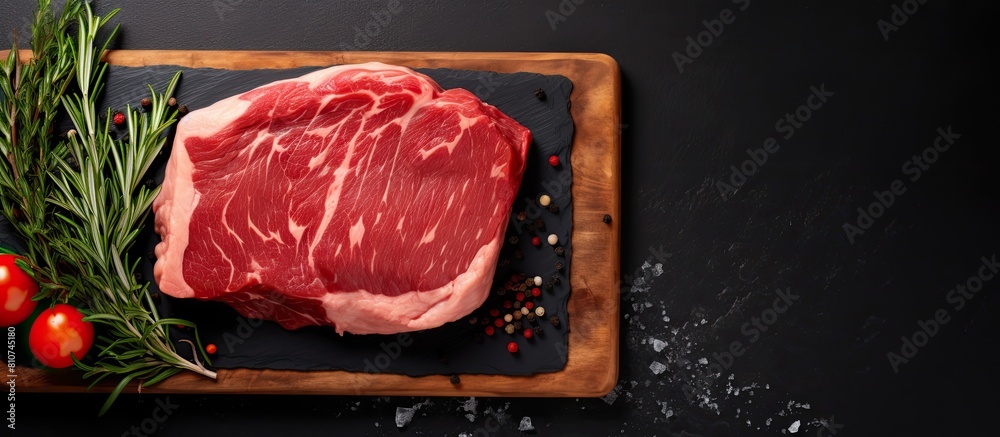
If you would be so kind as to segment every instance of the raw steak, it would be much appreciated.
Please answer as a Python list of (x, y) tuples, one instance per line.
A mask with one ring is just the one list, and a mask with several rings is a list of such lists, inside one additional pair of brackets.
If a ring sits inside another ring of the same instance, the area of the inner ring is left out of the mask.
[(295, 79), (274, 82), (190, 113), (180, 121), (160, 193), (153, 205), (157, 233), (161, 236), (154, 273), (161, 291), (175, 297), (223, 300), (247, 317), (273, 319), (289, 330), (310, 325), (332, 325), (338, 333), (384, 334), (433, 328), (466, 315), (482, 304), (488, 295), (506, 227), (507, 215), (520, 185), (531, 136), (527, 129), (464, 89), (443, 90), (428, 77), (403, 67), (373, 63), (326, 68)]

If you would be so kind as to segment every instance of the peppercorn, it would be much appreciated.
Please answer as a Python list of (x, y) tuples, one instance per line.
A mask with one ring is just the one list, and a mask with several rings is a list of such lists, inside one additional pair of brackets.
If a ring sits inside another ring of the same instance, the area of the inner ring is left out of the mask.
[(555, 267), (557, 271), (562, 271), (564, 268), (564, 266), (562, 262), (556, 262)]
[(478, 318), (474, 316), (473, 316), (468, 319), (468, 321), (469, 323), (474, 325), (475, 324), (478, 322)]
[(534, 287), (531, 291), (531, 295), (534, 297), (536, 297), (540, 296), (541, 292), (541, 291), (538, 287)]
[(489, 312), (491, 317), (498, 317), (500, 313), (501, 312), (497, 309), (491, 309)]
[(522, 211), (517, 214), (517, 218), (519, 221), (523, 221), (526, 220), (526, 212)]
[(216, 353), (217, 351), (217, 347), (215, 344), (209, 343), (210, 344), (206, 345), (205, 350), (208, 354), (212, 355)]
[(547, 241), (549, 245), (554, 245), (558, 244), (559, 240), (557, 235), (555, 234), (551, 234), (547, 237)]
[(535, 334), (535, 335), (539, 335), (543, 333), (543, 329), (539, 326), (535, 326), (532, 328)]
[[(530, 311), (528, 310), (530, 310), (527, 306), (523, 306), (525, 307), (522, 307), (520, 312), (518, 313), (521, 314), (523, 317), (523, 315), (527, 315)], [(530, 302), (529, 302), (527, 303), (532, 303)]]
[(534, 335), (534, 334), (533, 330), (529, 328), (530, 329), (525, 329), (523, 332), (523, 336), (527, 339), (531, 339)]
[(538, 100), (542, 101), (546, 100), (546, 94), (544, 90), (540, 88), (538, 88), (534, 91), (534, 95)]
[(150, 98), (143, 98), (140, 103), (143, 108), (146, 109), (150, 108), (152, 103)]
[(488, 317), (484, 317), (481, 321), (481, 324), (484, 325), (488, 325), (492, 324), (492, 320)]
[(189, 111), (188, 107), (185, 105), (181, 105), (178, 109), (178, 113), (182, 116), (186, 115)]
[(605, 214), (603, 217), (603, 222), (606, 224), (610, 224), (612, 221), (612, 216), (609, 214)]
[(554, 327), (558, 327), (560, 324), (560, 319), (555, 315), (554, 315), (550, 317), (550, 322)]
[(522, 292), (526, 290), (527, 288), (528, 287), (524, 284), (519, 284), (518, 288), (517, 289)]
[(534, 220), (534, 227), (541, 231), (545, 229), (545, 225), (544, 221), (540, 218)]
[(559, 213), (559, 207), (554, 203), (553, 203), (548, 206), (549, 211), (555, 214)]
[(534, 285), (534, 278), (527, 278), (523, 280), (525, 286), (530, 286)]
[(512, 306), (513, 306), (514, 309), (520, 309), (521, 305), (521, 302), (519, 301), (514, 301)]
[(541, 240), (539, 237), (535, 236), (536, 237), (532, 237), (531, 241), (532, 245), (537, 247), (541, 245)]
[(521, 319), (524, 315), (522, 311), (524, 311), (524, 308), (522, 308), (521, 311), (514, 312), (513, 315), (513, 319), (516, 321)]
[(508, 258), (504, 258), (500, 261), (500, 265), (503, 266), (508, 266), (510, 263), (510, 259)]
[(126, 118), (125, 114), (119, 111), (116, 111), (113, 115), (113, 121), (115, 125), (120, 126), (124, 124), (126, 120)]
[(523, 301), (525, 297), (525, 296), (524, 292), (518, 292), (515, 296), (516, 300), (519, 301)]
[(461, 383), (461, 381), (458, 375), (456, 374), (452, 374), (449, 379), (450, 383), (454, 385), (457, 385)]
[(533, 279), (535, 287), (536, 286), (541, 286), (543, 281), (542, 282), (542, 278), (539, 276), (535, 276)]
[(548, 158), (548, 162), (552, 167), (556, 167), (559, 165), (560, 161), (558, 156), (556, 155), (552, 155)]
[(536, 315), (536, 316), (540, 317), (544, 316), (545, 312), (545, 311), (544, 307), (540, 306), (537, 306), (534, 311)]
[(171, 96), (168, 100), (168, 106), (173, 107), (177, 105), (177, 101), (176, 98), (172, 97)]
[(510, 236), (508, 241), (509, 241), (510, 244), (514, 245), (518, 243), (518, 237), (516, 236)]
[(505, 314), (503, 318), (504, 321), (509, 323), (510, 322), (513, 320), (513, 316), (512, 315), (508, 313), (509, 314)]
[(515, 331), (515, 329), (513, 325), (511, 324), (509, 324), (504, 327), (506, 333), (509, 334), (513, 334)]
[(500, 296), (504, 296), (507, 290), (506, 289), (501, 287), (501, 288), (498, 289), (497, 294)]
[(156, 256), (154, 251), (151, 251), (146, 254), (148, 260), (153, 261), (157, 260), (156, 259)]
[(528, 321), (533, 323), (535, 320), (535, 315), (533, 312), (529, 312), (526, 317), (526, 318)]
[(495, 333), (495, 328), (492, 326), (486, 326), (484, 329), (485, 334), (489, 336), (493, 336)]
[(552, 282), (546, 282), (545, 285), (545, 289), (548, 291), (552, 290), (554, 287)]
[(556, 274), (552, 276), (552, 280), (551, 281), (553, 284), (557, 285), (561, 284), (561, 279), (558, 274)]
[(523, 307), (524, 313), (527, 314), (528, 310), (532, 310), (534, 306), (534, 302), (532, 302), (528, 301), (530, 302), (526, 302)]
[(507, 348), (508, 352), (513, 353), (517, 353), (518, 351), (518, 346), (516, 342), (512, 341), (508, 343)]
[(505, 323), (503, 319), (499, 319), (499, 318), (494, 321), (494, 326), (498, 328), (503, 327), (504, 323)]
[(551, 203), (551, 197), (546, 194), (542, 194), (538, 199), (538, 203), (542, 206), (549, 206)]
[(152, 188), (155, 186), (155, 182), (151, 179), (148, 179), (144, 181), (144, 185), (148, 188)]
[(511, 308), (512, 304), (513, 303), (509, 300), (507, 300), (503, 302), (503, 307), (506, 308)]
[(524, 259), (523, 258), (523, 254), (521, 250), (519, 249), (518, 249), (514, 251), (514, 255), (515, 259), (520, 260)]
[(565, 250), (562, 246), (558, 246), (553, 250), (555, 250), (555, 254), (559, 256), (563, 256), (565, 252)]

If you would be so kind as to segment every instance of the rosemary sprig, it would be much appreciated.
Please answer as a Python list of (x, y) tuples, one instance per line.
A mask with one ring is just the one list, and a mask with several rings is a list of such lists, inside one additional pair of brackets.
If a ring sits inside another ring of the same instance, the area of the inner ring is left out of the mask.
[[(145, 283), (139, 283), (134, 274), (140, 260), (128, 256), (159, 189), (143, 186), (142, 179), (166, 141), (166, 132), (178, 116), (167, 104), (177, 85), (181, 72), (176, 73), (162, 94), (150, 87), (152, 106), (144, 112), (126, 108), (127, 139), (115, 139), (110, 132), (110, 109), (102, 122), (97, 104), (108, 66), (100, 61), (117, 28), (100, 48), (95, 43), (98, 31), (118, 12), (95, 18), (88, 3), (70, 0), (63, 15), (76, 18), (76, 39), (67, 35), (68, 26), (59, 27), (44, 20), (36, 20), (35, 33), (57, 32), (54, 64), (74, 80), (78, 91), (67, 96), (68, 83), (54, 89), (41, 84), (47, 73), (43, 71), (38, 81), (20, 81), (17, 55), (10, 56), (2, 68), (12, 85), (0, 90), (7, 97), (2, 106), (13, 108), (10, 114), (19, 114), (32, 103), (21, 100), (34, 91), (40, 100), (61, 102), (75, 129), (66, 134), (66, 141), (56, 141), (48, 131), (16, 118), (0, 132), (4, 156), (15, 156), (0, 168), (0, 184), (17, 188), (16, 194), (1, 196), (5, 213), (25, 239), (35, 276), (44, 278), (48, 289), (59, 292), (52, 297), (77, 300), (85, 305), (86, 319), (105, 327), (95, 344), (101, 350), (95, 363), (74, 362), (84, 372), (84, 378), (92, 378), (91, 387), (109, 376), (122, 377), (98, 413), (103, 415), (130, 381), (140, 380), (140, 387), (155, 384), (185, 369), (214, 379), (217, 375), (197, 359), (202, 350), (195, 324), (184, 320), (159, 317)], [(196, 351), (193, 364), (180, 356), (169, 334), (169, 324), (195, 328)], [(14, 213), (19, 210), (40, 218), (31, 227)], [(40, 0), (40, 16), (48, 13), (48, 0)], [(42, 145), (29, 150), (24, 135)], [(69, 57), (69, 69), (64, 63), (59, 56)], [(47, 106), (54, 112), (59, 108), (54, 104)]]
[(0, 62), (0, 153), (4, 159), (0, 160), (0, 207), (16, 231), (27, 240), (27, 254), (41, 289), (34, 300), (52, 297), (62, 301), (69, 297), (61, 286), (51, 279), (58, 275), (54, 268), (63, 260), (52, 250), (47, 224), (49, 217), (46, 199), (51, 189), (51, 182), (48, 176), (54, 162), (50, 159), (61, 147), (51, 133), (55, 124), (62, 96), (75, 78), (76, 45), (72, 44), (68, 29), (81, 16), (83, 9), (80, 2), (68, 1), (58, 19), (52, 14), (50, 0), (39, 0), (39, 10), (32, 25), (32, 61), (26, 64), (21, 63), (16, 42), (6, 60)]

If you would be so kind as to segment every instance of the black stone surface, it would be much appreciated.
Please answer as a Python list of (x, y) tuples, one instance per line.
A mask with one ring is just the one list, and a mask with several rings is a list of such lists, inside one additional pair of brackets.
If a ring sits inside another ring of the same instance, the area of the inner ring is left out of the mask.
[[(520, 190), (509, 217), (501, 258), (509, 261), (498, 267), (489, 300), (472, 315), (480, 321), (473, 325), (464, 318), (438, 328), (400, 335), (338, 335), (331, 327), (307, 327), (292, 331), (268, 321), (243, 317), (225, 304), (193, 299), (176, 299), (160, 292), (154, 281), (149, 284), (161, 315), (196, 322), (203, 344), (216, 344), (218, 352), (211, 360), (215, 368), (319, 370), (346, 370), (375, 373), (400, 373), (415, 376), (431, 374), (496, 374), (519, 375), (558, 371), (565, 366), (570, 317), (568, 311), (572, 218), (570, 148), (573, 136), (573, 121), (567, 105), (573, 84), (564, 77), (524, 73), (502, 74), (492, 72), (437, 69), (420, 69), (446, 89), (463, 87), (518, 121), (532, 132), (533, 140)], [(157, 66), (140, 68), (112, 66), (108, 71), (106, 89), (100, 105), (115, 111), (139, 106), (141, 99), (149, 95), (148, 84), (160, 92), (179, 69), (183, 73), (175, 94), (178, 104), (195, 111), (222, 99), (277, 80), (295, 78), (318, 68), (234, 71)], [(514, 293), (498, 294), (513, 273), (545, 277), (545, 282), (560, 281), (538, 297), (525, 299), (545, 308), (546, 316), (531, 324), (524, 318), (521, 329), (511, 335), (498, 328), (493, 336), (482, 335), (490, 309), (499, 309), (502, 315), (514, 311), (503, 306), (504, 300), (515, 300)], [(153, 260), (148, 256), (159, 242), (150, 218), (134, 252), (146, 280), (152, 280)], [(545, 237), (556, 233), (566, 253), (559, 257), (547, 242), (540, 247), (531, 246), (531, 236)], [(150, 170), (150, 180), (160, 185), (170, 151), (168, 147)], [(554, 213), (540, 207), (536, 200), (543, 193), (550, 195), (560, 212)], [(172, 328), (174, 340), (192, 339), (190, 331)], [(522, 336), (523, 329), (536, 326), (541, 330), (531, 340)], [(560, 156), (564, 164), (554, 169), (546, 160), (552, 155)], [(520, 353), (512, 354), (506, 350), (509, 341), (518, 342)], [(4, 224), (0, 222), (0, 245), (9, 239)], [(544, 230), (534, 229), (533, 220), (543, 220)], [(548, 322), (551, 315), (560, 318), (559, 327)], [(547, 97), (540, 101), (534, 93), (541, 88)], [(522, 221), (515, 217), (525, 210), (527, 219)], [(565, 267), (559, 272), (554, 266), (561, 260)], [(178, 348), (190, 360), (190, 349)], [(523, 252), (520, 259), (513, 257), (514, 249)], [(517, 237), (517, 245), (507, 241)]]
[[(619, 60), (623, 77), (622, 228), (623, 305), (620, 386), (613, 399), (480, 399), (471, 423), (460, 399), (281, 396), (172, 396), (179, 409), (157, 428), (157, 435), (240, 433), (248, 435), (516, 435), (519, 418), (530, 415), (537, 435), (714, 436), (780, 435), (799, 419), (801, 436), (991, 435), (995, 433), (996, 383), (997, 279), (990, 280), (959, 309), (948, 298), (950, 291), (977, 274), (981, 258), (998, 252), (1000, 199), (996, 186), (998, 96), (994, 67), (996, 2), (948, 0), (909, 1), (833, 2), (708, 0), (620, 1), (509, 0), (401, 1), (395, 14), (387, 2), (183, 1), (124, 6), (122, 48), (173, 49), (334, 50), (349, 46), (366, 50), (604, 52)], [(52, 423), (51, 402), (98, 402), (98, 396), (19, 396), (18, 424), (52, 432), (75, 430), (73, 423)], [(156, 396), (130, 396), (104, 418), (87, 421), (95, 432), (119, 436), (151, 415)], [(843, 229), (898, 178), (908, 188), (852, 245)], [(771, 136), (782, 146), (737, 191), (723, 199), (715, 183), (726, 180)], [(914, 182), (902, 165), (934, 144), (937, 129), (950, 127), (962, 137)], [(833, 95), (787, 138), (774, 124), (809, 101), (810, 87), (824, 85)], [(951, 318), (895, 371), (886, 354), (898, 352), (939, 309)], [(764, 331), (752, 326), (773, 305), (778, 286), (800, 297)], [(21, 27), (33, 1), (19, 0), (4, 6), (0, 29)], [(399, 431), (392, 422), (396, 407), (422, 406), (411, 423)], [(720, 378), (701, 376), (700, 358), (717, 365), (716, 354), (729, 364)], [(673, 53), (682, 54), (699, 35), (708, 43), (678, 69)], [(730, 362), (724, 354), (738, 340), (744, 352)], [(731, 12), (720, 32), (715, 22), (726, 9)], [(662, 374), (649, 370), (653, 360), (668, 366)], [(668, 342), (657, 352), (649, 337)], [(119, 3), (99, 2), (103, 12)], [(705, 37), (706, 22), (718, 32)], [(358, 37), (367, 25), (374, 36)]]

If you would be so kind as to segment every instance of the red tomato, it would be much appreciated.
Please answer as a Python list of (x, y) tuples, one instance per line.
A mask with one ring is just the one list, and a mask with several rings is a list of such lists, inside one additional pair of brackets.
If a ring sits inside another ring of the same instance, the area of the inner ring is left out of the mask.
[(16, 266), (15, 261), (21, 257), (3, 253), (0, 257), (0, 326), (7, 327), (14, 326), (28, 318), (35, 309), (37, 302), (31, 300), (39, 290), (37, 283), (26, 273)]
[(83, 321), (84, 315), (74, 307), (66, 304), (58, 304), (51, 308), (44, 310), (35, 321), (31, 328), (29, 335), (29, 345), (32, 352), (41, 363), (51, 368), (63, 368), (73, 365), (72, 353), (78, 359), (82, 359), (92, 345), (94, 337), (94, 331), (92, 323)]

